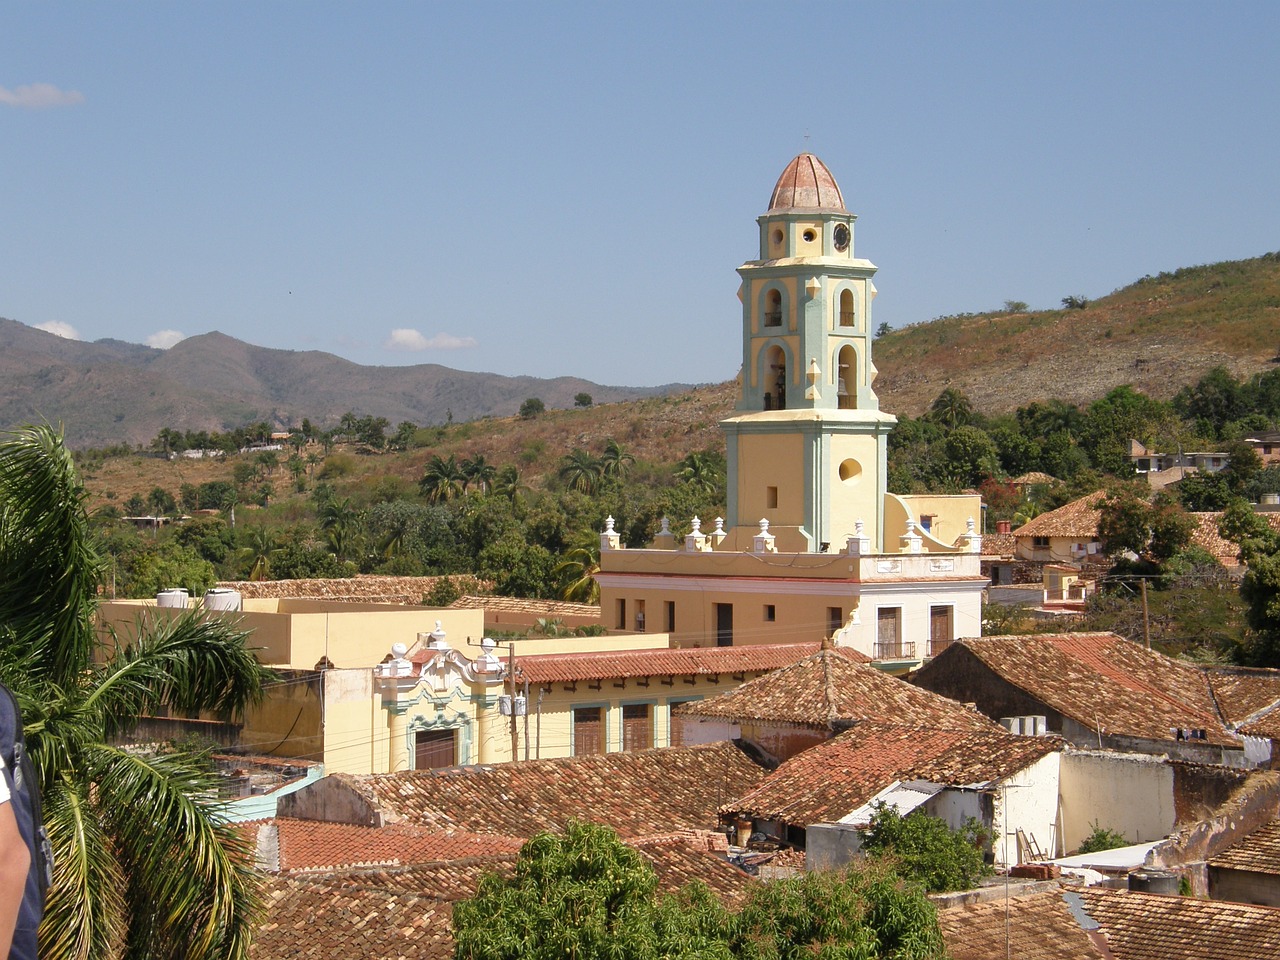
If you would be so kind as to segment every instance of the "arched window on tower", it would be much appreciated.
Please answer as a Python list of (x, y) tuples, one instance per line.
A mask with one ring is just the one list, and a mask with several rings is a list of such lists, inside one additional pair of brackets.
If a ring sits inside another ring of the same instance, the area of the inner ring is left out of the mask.
[(858, 359), (856, 349), (851, 345), (846, 345), (839, 350), (837, 366), (837, 396), (839, 409), (856, 409), (857, 405)]
[(782, 296), (780, 291), (776, 289), (769, 289), (765, 295), (764, 326), (769, 327), (781, 326), (782, 320)]
[(761, 381), (764, 387), (763, 406), (764, 410), (781, 410), (786, 408), (786, 363), (785, 354), (781, 347), (775, 345), (765, 350), (763, 368), (761, 372)]
[(839, 326), (851, 327), (856, 326), (856, 321), (854, 305), (854, 296), (852, 290), (846, 289), (841, 292), (839, 300)]

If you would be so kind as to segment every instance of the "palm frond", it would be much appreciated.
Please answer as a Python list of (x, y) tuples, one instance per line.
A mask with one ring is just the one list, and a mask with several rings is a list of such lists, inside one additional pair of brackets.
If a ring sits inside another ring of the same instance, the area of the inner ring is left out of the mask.
[(250, 841), (234, 827), (220, 820), (216, 801), (201, 802), (198, 796), (215, 796), (216, 776), (185, 753), (144, 757), (102, 743), (92, 746), (90, 764), (97, 792), (97, 810), (111, 833), (117, 855), (131, 879), (126, 893), (136, 919), (129, 932), (127, 952), (130, 956), (190, 958), (215, 956), (232, 960), (247, 957), (252, 930), (260, 905), (259, 879), (253, 868)]
[(95, 688), (87, 695), (85, 706), (101, 715), (108, 739), (141, 715), (166, 705), (178, 711), (205, 710), (236, 714), (261, 700), (264, 683), (272, 678), (273, 672), (259, 664), (245, 642), (249, 633), (240, 630), (234, 622), (206, 616), (201, 610), (191, 610), (171, 619), (145, 613), (135, 624), (135, 640), (118, 644), (113, 658), (102, 668)]
[(94, 640), (91, 619), (102, 562), (93, 544), (84, 504), (84, 495), (70, 454), (58, 434), (48, 427), (26, 428), (0, 437), (0, 619), (28, 649), (39, 649), (35, 670), (61, 684), (88, 664)]
[(117, 956), (127, 930), (127, 905), (122, 894), (127, 885), (121, 866), (112, 855), (112, 845), (90, 803), (88, 786), (65, 778), (44, 791), (44, 814), (55, 861), (54, 880), (47, 895), (40, 935), (40, 956), (69, 960), (108, 960)]

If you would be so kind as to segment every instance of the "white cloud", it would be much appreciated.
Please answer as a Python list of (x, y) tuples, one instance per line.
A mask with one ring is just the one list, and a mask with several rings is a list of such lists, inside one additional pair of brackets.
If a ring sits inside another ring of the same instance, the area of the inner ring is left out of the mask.
[(167, 350), (186, 338), (185, 334), (179, 331), (170, 329), (164, 329), (155, 332), (146, 338), (144, 342), (148, 346), (163, 350)]
[(415, 351), (463, 349), (477, 347), (477, 341), (470, 337), (460, 337), (445, 333), (441, 333), (429, 338), (417, 330), (409, 328), (392, 329), (390, 336), (384, 344), (384, 348)]
[(72, 325), (59, 321), (51, 321), (34, 325), (35, 328), (55, 335), (63, 338), (77, 341), (82, 339), (80, 334)]
[(8, 106), (27, 109), (45, 109), (76, 105), (82, 103), (85, 98), (78, 90), (63, 90), (51, 84), (45, 83), (35, 83), (12, 88), (0, 87), (0, 103)]

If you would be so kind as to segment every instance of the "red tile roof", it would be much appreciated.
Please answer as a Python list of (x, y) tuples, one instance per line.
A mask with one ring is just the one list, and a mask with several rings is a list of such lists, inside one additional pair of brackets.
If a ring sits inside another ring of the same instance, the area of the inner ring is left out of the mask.
[(733, 722), (760, 721), (797, 724), (822, 729), (833, 729), (858, 721), (893, 716), (905, 722), (933, 725), (988, 727), (992, 722), (962, 704), (920, 689), (864, 663), (856, 662), (847, 655), (845, 648), (825, 649), (793, 664), (746, 683), (729, 692), (676, 708), (676, 715), (714, 718)]
[(395, 825), (381, 828), (287, 818), (249, 823), (245, 828), (256, 836), (260, 853), (274, 845), (278, 871), (284, 873), (324, 871), (362, 866), (395, 866), (410, 863), (513, 854), (522, 846), (522, 839), (483, 834), (442, 832), (402, 825)]
[(1003, 780), (1063, 746), (1059, 738), (1013, 736), (992, 723), (984, 727), (923, 727), (868, 721), (791, 758), (753, 788), (721, 807), (722, 814), (778, 821), (797, 826), (841, 820), (895, 781), (920, 780), (955, 786), (985, 784)]
[(1014, 536), (1020, 538), (1036, 536), (1057, 537), (1070, 537), (1087, 540), (1097, 538), (1100, 515), (1099, 506), (1106, 496), (1105, 491), (1098, 491), (1083, 498), (1071, 502), (1055, 510), (1041, 514), (1014, 531)]
[(384, 890), (345, 888), (334, 883), (273, 877), (265, 883), (266, 916), (253, 938), (250, 955), (254, 960), (355, 958), (366, 960), (448, 960), (453, 956), (451, 904), (416, 894)]
[(965, 656), (975, 657), (1001, 678), (1058, 712), (1089, 728), (1099, 726), (1104, 734), (1160, 740), (1175, 739), (1170, 728), (1205, 728), (1208, 743), (1238, 747), (1241, 741), (1226, 731), (1203, 668), (1166, 657), (1109, 632), (985, 637), (959, 640), (913, 675), (912, 682), (927, 688), (953, 670), (963, 668)]
[(1253, 872), (1280, 875), (1280, 820), (1273, 820), (1248, 835), (1209, 861), (1211, 866)]
[(715, 827), (718, 806), (735, 792), (758, 781), (766, 772), (732, 742), (583, 757), (561, 758), (442, 770), (365, 776), (336, 775), (331, 779), (347, 787), (380, 811), (384, 823), (404, 823), (428, 828), (528, 838), (541, 830), (563, 830), (571, 817), (607, 825), (624, 837), (648, 836), (656, 830)]
[(1067, 905), (1060, 890), (938, 910), (939, 925), (952, 960), (988, 960), (1010, 956), (1025, 960), (1110, 960), (1111, 955), (1098, 945), (1082, 927)]
[(1280, 670), (1260, 668), (1228, 667), (1211, 667), (1207, 672), (1214, 697), (1223, 716), (1243, 733), (1280, 739)]
[(525, 678), (532, 683), (567, 682), (634, 677), (709, 675), (769, 671), (788, 665), (816, 652), (820, 645), (816, 643), (768, 644), (721, 647), (680, 648), (532, 655), (519, 658), (518, 664)]
[(1078, 894), (1088, 916), (1100, 924), (1108, 945), (1117, 960), (1272, 960), (1280, 955), (1280, 909), (1236, 903), (1088, 888)]

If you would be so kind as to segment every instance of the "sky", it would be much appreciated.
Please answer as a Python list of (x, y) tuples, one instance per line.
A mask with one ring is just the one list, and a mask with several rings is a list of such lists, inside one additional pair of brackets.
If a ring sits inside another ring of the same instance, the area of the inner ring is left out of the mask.
[(164, 347), (213, 329), (264, 347), (331, 352), (366, 365), (430, 363), (503, 375), (573, 376), (624, 387), (728, 380), (741, 363), (737, 266), (758, 255), (756, 221), (787, 161), (808, 149), (827, 163), (857, 219), (856, 254), (878, 265), (872, 323), (897, 327), (1019, 300), (1047, 310), (1068, 295), (1100, 297), (1149, 273), (1280, 250), (1279, 3), (755, 3), (389, 3), (40, 3), (12, 0), (0, 20), (0, 316), (83, 340), (113, 338)]

